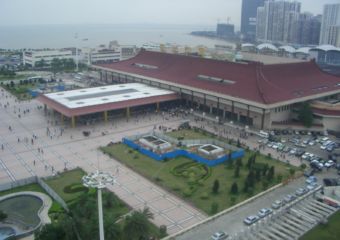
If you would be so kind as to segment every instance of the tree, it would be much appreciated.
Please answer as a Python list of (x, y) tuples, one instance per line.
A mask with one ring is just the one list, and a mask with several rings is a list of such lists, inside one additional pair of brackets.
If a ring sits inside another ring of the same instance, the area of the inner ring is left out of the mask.
[(235, 194), (234, 195), (238, 194), (238, 186), (236, 182), (234, 182), (231, 187), (231, 191), (230, 189), (231, 194)]
[(107, 217), (106, 217), (104, 222), (104, 226), (105, 232), (104, 230), (105, 235), (105, 239), (110, 239), (121, 240), (122, 238), (122, 230), (120, 226), (116, 223), (115, 224), (115, 219), (111, 216)]
[(4, 212), (1, 210), (0, 211), (0, 222), (2, 222), (7, 219), (8, 215)]
[(269, 168), (268, 164), (265, 164), (262, 170), (262, 175), (265, 176), (266, 176), (267, 172)]
[(57, 240), (64, 239), (65, 235), (64, 229), (59, 225), (57, 224), (45, 224), (47, 225), (43, 225), (41, 229), (35, 234), (35, 239), (38, 240)]
[(163, 238), (167, 236), (167, 226), (165, 225), (161, 225), (159, 228), (160, 239), (161, 238)]
[(46, 62), (42, 57), (42, 59), (34, 63), (36, 64), (34, 66), (37, 68), (42, 68), (46, 66)]
[(212, 191), (214, 194), (217, 194), (219, 190), (219, 181), (216, 179), (213, 184)]
[(248, 182), (248, 186), (251, 187), (253, 187), (255, 182), (255, 180), (254, 171), (252, 170), (250, 170), (247, 176), (246, 181)]
[(131, 215), (126, 217), (125, 219), (125, 223), (123, 229), (124, 237), (127, 239), (148, 239), (149, 236), (151, 232), (150, 226), (148, 220), (151, 217), (153, 217), (149, 209), (145, 208), (141, 211), (134, 211)]
[(62, 65), (60, 60), (57, 58), (53, 58), (51, 62), (51, 69), (54, 74), (55, 77), (56, 73), (60, 71), (61, 67), (61, 65)]
[(256, 175), (255, 173), (256, 177), (256, 180), (259, 181), (261, 180), (261, 169), (256, 169)]
[(248, 169), (251, 169), (253, 161), (252, 163), (252, 156), (249, 156), (247, 163), (247, 165), (246, 165)]
[(242, 158), (238, 158), (236, 161), (236, 166), (242, 167), (243, 165)]
[(273, 178), (275, 173), (275, 169), (274, 166), (271, 166), (269, 169), (267, 176), (267, 178), (270, 182)]
[(308, 102), (303, 102), (305, 103), (301, 104), (300, 109), (298, 111), (298, 117), (299, 121), (301, 121), (304, 126), (309, 128), (310, 127), (312, 126), (313, 122), (313, 113), (311, 108)]
[(234, 178), (239, 178), (240, 174), (240, 167), (238, 166), (236, 166), (234, 173)]

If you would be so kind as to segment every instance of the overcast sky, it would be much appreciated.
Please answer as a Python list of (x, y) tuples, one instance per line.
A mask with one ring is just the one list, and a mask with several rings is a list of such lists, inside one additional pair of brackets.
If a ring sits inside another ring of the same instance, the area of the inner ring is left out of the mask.
[[(223, 21), (230, 17), (230, 22), (240, 26), (241, 4), (242, 0), (0, 0), (0, 25), (54, 24), (86, 24), (90, 23), (121, 24), (149, 23), (172, 24), (207, 25), (215, 25), (218, 20)], [(339, 3), (339, 0), (301, 0), (302, 6), (302, 10), (311, 12), (315, 14), (321, 14), (323, 5), (327, 3)]]

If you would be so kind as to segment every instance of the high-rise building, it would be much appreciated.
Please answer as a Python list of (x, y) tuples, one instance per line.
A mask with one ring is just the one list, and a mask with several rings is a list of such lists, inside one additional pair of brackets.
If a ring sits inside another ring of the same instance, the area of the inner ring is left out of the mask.
[(323, 44), (328, 44), (336, 46), (340, 47), (339, 46), (339, 42), (338, 38), (339, 34), (337, 32), (340, 26), (340, 3), (338, 4), (328, 4), (324, 5), (323, 15), (322, 20), (321, 26), (320, 41), (319, 40), (320, 45)]
[(245, 42), (246, 41), (251, 41), (255, 40), (256, 30), (256, 24), (257, 8), (263, 6), (264, 6), (264, 4), (265, 0), (243, 0), (242, 2), (241, 23), (241, 33), (243, 34)]
[(216, 33), (218, 37), (223, 38), (227, 38), (234, 37), (234, 25), (232, 24), (219, 23), (218, 25), (217, 23), (217, 28)]
[(315, 16), (314, 16), (310, 13), (303, 13), (299, 14), (298, 19), (293, 22), (292, 25), (291, 31), (289, 35), (290, 36), (287, 40), (287, 43), (299, 44), (300, 45), (318, 45), (319, 41), (321, 22), (321, 15)]
[[(269, 42), (280, 43), (288, 42), (291, 37), (293, 25), (294, 22), (298, 20), (301, 7), (301, 2), (282, 1), (266, 1), (263, 8), (259, 8), (257, 12), (259, 14), (257, 17), (257, 29), (261, 32), (257, 35), (259, 40), (265, 41)], [(264, 28), (264, 33), (262, 32)]]

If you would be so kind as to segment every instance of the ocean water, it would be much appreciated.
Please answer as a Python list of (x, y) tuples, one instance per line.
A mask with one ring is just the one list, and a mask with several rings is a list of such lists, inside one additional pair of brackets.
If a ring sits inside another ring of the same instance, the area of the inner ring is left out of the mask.
[[(134, 45), (141, 46), (145, 43), (153, 42), (156, 43), (168, 43), (191, 46), (204, 45), (208, 47), (214, 47), (215, 44), (228, 44), (228, 42), (189, 35), (190, 32), (200, 30), (214, 30), (214, 27), (204, 26), (168, 25), (137, 25), (91, 24), (89, 25), (38, 25), (16, 26), (0, 26), (0, 48), (8, 49), (37, 48), (44, 48), (81, 47), (94, 47), (100, 44), (108, 44), (111, 40), (116, 40), (123, 45)], [(76, 34), (79, 37), (75, 38)]]

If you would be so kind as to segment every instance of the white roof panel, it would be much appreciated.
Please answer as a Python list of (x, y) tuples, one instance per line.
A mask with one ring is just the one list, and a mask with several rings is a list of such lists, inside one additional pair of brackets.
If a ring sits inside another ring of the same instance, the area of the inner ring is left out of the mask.
[(85, 107), (109, 103), (119, 102), (123, 101), (141, 99), (147, 97), (153, 97), (172, 94), (174, 93), (173, 91), (165, 90), (138, 83), (130, 83), (126, 84), (121, 84), (104, 86), (92, 88), (88, 88), (68, 91), (57, 92), (53, 93), (45, 94), (45, 96), (69, 108), (74, 108)]

